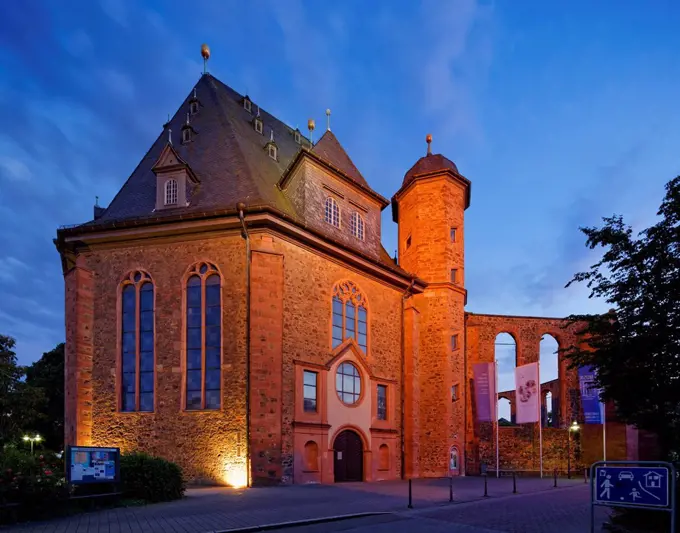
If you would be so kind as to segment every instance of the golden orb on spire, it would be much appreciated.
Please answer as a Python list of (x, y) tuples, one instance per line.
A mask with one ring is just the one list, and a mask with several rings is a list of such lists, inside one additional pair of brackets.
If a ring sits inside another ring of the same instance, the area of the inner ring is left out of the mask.
[(204, 44), (201, 45), (201, 54), (203, 58), (203, 59), (207, 61), (210, 57), (210, 49), (208, 45), (204, 43)]
[(429, 145), (432, 141), (432, 136), (431, 134), (427, 134), (426, 137), (426, 141)]
[(312, 131), (315, 129), (315, 123), (314, 119), (309, 119), (308, 122), (308, 128), (311, 132)]

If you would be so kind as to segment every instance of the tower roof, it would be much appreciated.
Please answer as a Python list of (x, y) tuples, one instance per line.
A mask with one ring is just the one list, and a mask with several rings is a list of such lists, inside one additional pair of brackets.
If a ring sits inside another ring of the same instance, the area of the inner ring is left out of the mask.
[(334, 134), (328, 129), (312, 149), (313, 152), (343, 172), (354, 181), (364, 187), (370, 187), (358, 169), (354, 164)]
[(444, 170), (451, 170), (457, 174), (459, 173), (455, 164), (450, 160), (441, 154), (434, 154), (428, 153), (427, 155), (420, 158), (405, 175), (402, 185), (403, 188), (410, 184), (417, 176)]

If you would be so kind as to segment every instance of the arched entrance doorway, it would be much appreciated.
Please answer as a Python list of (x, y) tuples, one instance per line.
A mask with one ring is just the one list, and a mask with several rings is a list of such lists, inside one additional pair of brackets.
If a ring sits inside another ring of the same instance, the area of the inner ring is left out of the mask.
[(335, 439), (333, 447), (334, 451), (334, 482), (363, 481), (363, 447), (361, 439), (357, 433), (351, 430), (343, 430)]

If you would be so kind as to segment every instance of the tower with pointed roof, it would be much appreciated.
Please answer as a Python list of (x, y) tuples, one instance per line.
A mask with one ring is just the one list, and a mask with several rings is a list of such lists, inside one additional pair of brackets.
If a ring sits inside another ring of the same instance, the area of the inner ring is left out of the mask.
[(419, 334), (406, 354), (405, 366), (412, 371), (406, 373), (405, 386), (416, 397), (406, 404), (405, 433), (420, 436), (405, 447), (406, 461), (405, 470), (415, 476), (439, 476), (448, 474), (448, 460), (455, 448), (460, 459), (464, 458), (465, 438), (465, 368), (464, 353), (466, 292), (464, 281), (464, 213), (470, 203), (471, 184), (445, 156), (431, 153), (431, 136), (427, 135), (427, 154), (419, 159), (405, 175), (401, 187), (392, 199), (393, 218), (398, 224), (399, 265), (426, 282), (427, 286), (423, 292), (413, 296), (413, 312), (406, 310), (405, 323), (416, 323)]

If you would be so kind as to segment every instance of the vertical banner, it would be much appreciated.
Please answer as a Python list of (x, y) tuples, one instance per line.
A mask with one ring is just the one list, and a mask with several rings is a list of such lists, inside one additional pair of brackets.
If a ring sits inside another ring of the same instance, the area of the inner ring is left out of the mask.
[(595, 384), (595, 380), (596, 376), (595, 371), (591, 366), (584, 366), (578, 368), (579, 385), (581, 397), (581, 404), (584, 415), (584, 422), (587, 424), (602, 424), (603, 420), (602, 413), (603, 407), (600, 401), (600, 390)]
[(494, 420), (496, 409), (495, 403), (496, 395), (495, 363), (477, 363), (473, 365), (473, 376), (475, 388), (475, 397), (477, 409), (477, 420), (481, 422), (490, 422)]
[(515, 368), (515, 374), (516, 396), (516, 424), (539, 422), (540, 417), (539, 370), (538, 363), (531, 363)]

